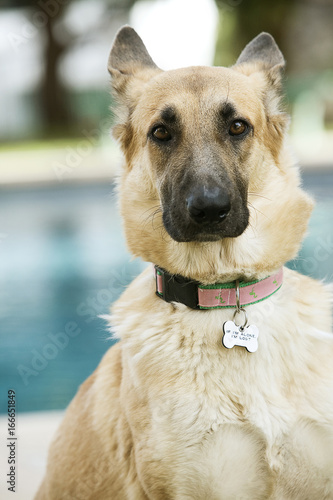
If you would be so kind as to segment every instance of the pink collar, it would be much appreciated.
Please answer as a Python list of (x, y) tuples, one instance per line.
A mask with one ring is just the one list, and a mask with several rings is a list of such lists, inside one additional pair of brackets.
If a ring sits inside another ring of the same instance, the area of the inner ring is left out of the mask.
[[(168, 302), (180, 302), (194, 309), (206, 309), (231, 308), (237, 306), (236, 295), (236, 282), (224, 283), (218, 283), (210, 285), (203, 285), (195, 281), (177, 275), (173, 275), (155, 265), (156, 289), (156, 293), (159, 297)], [(249, 282), (239, 282), (239, 301), (241, 307), (248, 305), (257, 303), (267, 298), (277, 291), (281, 287), (283, 280), (283, 267), (278, 272), (261, 280), (256, 280)]]

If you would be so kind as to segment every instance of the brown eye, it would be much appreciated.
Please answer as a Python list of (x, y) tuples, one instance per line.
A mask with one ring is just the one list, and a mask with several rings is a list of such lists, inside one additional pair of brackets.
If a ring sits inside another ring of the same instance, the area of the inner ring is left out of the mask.
[(159, 127), (155, 127), (152, 131), (152, 136), (159, 141), (168, 141), (171, 139), (171, 135), (169, 131), (163, 126), (157, 126)]
[(229, 134), (233, 136), (239, 136), (243, 134), (248, 130), (248, 126), (247, 123), (241, 120), (235, 120), (231, 125), (229, 129)]

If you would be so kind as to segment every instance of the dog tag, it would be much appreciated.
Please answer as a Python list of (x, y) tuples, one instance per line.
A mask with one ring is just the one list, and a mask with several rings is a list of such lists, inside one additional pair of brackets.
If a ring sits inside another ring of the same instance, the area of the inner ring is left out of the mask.
[(222, 343), (225, 347), (229, 349), (235, 346), (240, 346), (246, 348), (248, 352), (252, 353), (258, 350), (258, 340), (259, 332), (258, 328), (254, 325), (250, 325), (246, 327), (242, 327), (235, 324), (234, 321), (230, 320), (224, 323), (223, 328), (224, 334), (222, 339)]

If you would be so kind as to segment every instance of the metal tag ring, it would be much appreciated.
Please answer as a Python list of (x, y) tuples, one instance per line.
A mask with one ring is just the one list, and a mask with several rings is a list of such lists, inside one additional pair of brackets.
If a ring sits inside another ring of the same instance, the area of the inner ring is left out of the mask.
[[(237, 326), (239, 326), (240, 330), (244, 330), (247, 325), (248, 321), (247, 313), (246, 312), (244, 308), (237, 308), (234, 313), (233, 318), (233, 320)], [(244, 315), (244, 321), (243, 325), (238, 325), (235, 321), (234, 321), (237, 314), (240, 313), (241, 311)]]

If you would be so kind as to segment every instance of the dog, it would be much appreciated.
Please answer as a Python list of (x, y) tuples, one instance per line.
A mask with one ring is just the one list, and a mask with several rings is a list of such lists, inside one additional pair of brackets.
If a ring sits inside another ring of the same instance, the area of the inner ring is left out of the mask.
[(117, 33), (108, 62), (116, 104), (117, 122), (113, 130), (126, 158), (119, 181), (120, 207), (128, 246), (133, 255), (153, 264), (134, 280), (113, 307), (110, 322), (114, 338), (120, 340), (108, 350), (94, 374), (83, 384), (69, 407), (50, 450), (47, 473), (35, 500), (261, 500), (333, 500), (333, 337), (331, 331), (331, 288), (283, 266), (298, 253), (314, 203), (300, 186), (300, 175), (287, 143), (288, 118), (281, 103), (284, 58), (272, 36), (262, 32), (246, 46), (233, 67), (195, 67), (163, 71), (156, 66), (139, 36), (127, 25)]

